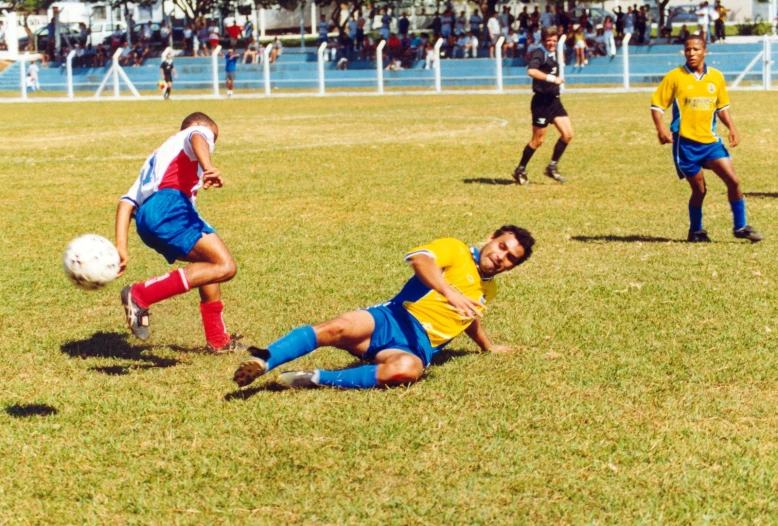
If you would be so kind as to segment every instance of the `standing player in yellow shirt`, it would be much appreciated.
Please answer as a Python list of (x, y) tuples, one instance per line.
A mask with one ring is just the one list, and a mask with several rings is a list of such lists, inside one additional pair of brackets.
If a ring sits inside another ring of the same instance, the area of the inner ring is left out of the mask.
[[(702, 168), (710, 169), (723, 180), (727, 187), (734, 225), (733, 232), (735, 237), (757, 242), (765, 237), (747, 224), (745, 201), (731, 158), (716, 131), (717, 117), (729, 130), (729, 143), (734, 148), (739, 142), (739, 136), (729, 111), (729, 100), (723, 75), (718, 70), (706, 67), (705, 58), (707, 51), (704, 36), (692, 35), (686, 40), (684, 50), (686, 64), (669, 72), (654, 93), (651, 103), (652, 118), (656, 127), (660, 144), (673, 144), (673, 157), (678, 177), (687, 180), (692, 190), (689, 206), (690, 228), (688, 236), (688, 242), (711, 242), (702, 225), (702, 206), (706, 193), (706, 186)], [(673, 119), (669, 130), (663, 122), (663, 113), (672, 103)]]
[(493, 298), (497, 290), (493, 277), (519, 265), (531, 256), (534, 239), (528, 231), (512, 225), (506, 225), (495, 231), (480, 250), (453, 238), (440, 239), (412, 250), (404, 257), (416, 273), (395, 297), (386, 303), (365, 309), (351, 312), (317, 325), (299, 327), (264, 349), (253, 347), (249, 349), (253, 356), (243, 361), (235, 372), (234, 379), (242, 388), (271, 369), (310, 353), (320, 347), (331, 346), (345, 350), (371, 364), (342, 370), (289, 371), (279, 374), (278, 383), (285, 387), (306, 387), (327, 386), (345, 388), (368, 388), (413, 383), (420, 378), (436, 353), (463, 331), (484, 351), (505, 352), (512, 349), (491, 343), (480, 321), (487, 302)]

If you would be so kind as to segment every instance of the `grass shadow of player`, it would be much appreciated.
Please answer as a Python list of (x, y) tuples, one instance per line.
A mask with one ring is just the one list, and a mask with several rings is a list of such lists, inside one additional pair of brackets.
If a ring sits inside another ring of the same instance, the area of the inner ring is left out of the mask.
[(56, 408), (47, 404), (14, 404), (6, 407), (5, 412), (9, 415), (15, 418), (30, 418), (36, 416), (46, 416), (55, 415), (59, 412)]
[(445, 365), (449, 362), (465, 356), (476, 354), (476, 353), (464, 350), (456, 349), (442, 349), (433, 357), (431, 361), (431, 365), (438, 367)]
[(246, 400), (261, 392), (278, 392), (288, 390), (274, 381), (269, 381), (265, 383), (245, 388), (239, 388), (223, 396), (225, 401), (241, 400)]
[(481, 177), (479, 178), (466, 178), (461, 181), (466, 184), (476, 184), (499, 185), (515, 185), (516, 183), (513, 179), (497, 178), (489, 178)]
[(672, 239), (664, 237), (659, 237), (640, 235), (628, 235), (624, 236), (608, 235), (603, 235), (599, 236), (572, 236), (571, 239), (576, 241), (588, 243), (611, 242), (622, 242), (631, 243), (635, 242), (648, 243), (675, 243), (682, 242), (682, 240)]
[(142, 354), (151, 347), (144, 345), (134, 345), (128, 342), (128, 334), (97, 332), (88, 339), (68, 342), (62, 345), (60, 350), (71, 357), (84, 359), (91, 358), (109, 358), (134, 361), (134, 364), (100, 367), (94, 367), (90, 370), (110, 375), (125, 375), (134, 370), (173, 367), (181, 362), (173, 358), (164, 358), (149, 354)]
[(743, 194), (745, 197), (762, 198), (778, 198), (778, 192), (748, 192)]

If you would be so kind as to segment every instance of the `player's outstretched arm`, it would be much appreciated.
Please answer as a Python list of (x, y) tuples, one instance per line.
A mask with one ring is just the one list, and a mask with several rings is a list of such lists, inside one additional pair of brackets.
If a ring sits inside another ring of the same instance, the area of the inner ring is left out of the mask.
[(729, 142), (731, 147), (736, 147), (740, 141), (739, 134), (735, 126), (734, 122), (728, 108), (718, 111), (718, 115), (721, 121), (729, 130)]
[(673, 136), (671, 132), (664, 123), (663, 118), (663, 113), (656, 109), (652, 108), (651, 112), (653, 121), (657, 130), (657, 134), (660, 144), (673, 144)]
[(192, 148), (199, 163), (203, 170), (203, 188), (206, 189), (212, 186), (217, 187), (222, 187), (223, 182), (220, 170), (212, 165), (209, 145), (205, 137), (198, 133), (194, 133), (191, 137), (191, 142)]
[(424, 284), (445, 297), (449, 304), (453, 306), (460, 315), (471, 318), (477, 318), (482, 316), (479, 308), (483, 307), (478, 302), (462, 294), (449, 285), (443, 277), (441, 269), (432, 257), (424, 254), (417, 254), (410, 260), (415, 273)]
[(121, 200), (117, 208), (115, 227), (116, 247), (120, 257), (120, 269), (118, 276), (122, 275), (126, 269), (129, 260), (128, 245), (128, 234), (133, 212), (135, 208), (133, 204), (125, 200)]
[(535, 68), (529, 68), (527, 72), (528, 76), (534, 79), (560, 85), (564, 83), (564, 78), (551, 74), (543, 73), (540, 69)]
[(465, 332), (483, 351), (498, 352), (507, 353), (514, 352), (514, 349), (506, 346), (492, 344), (487, 336), (480, 320), (476, 319), (468, 326)]

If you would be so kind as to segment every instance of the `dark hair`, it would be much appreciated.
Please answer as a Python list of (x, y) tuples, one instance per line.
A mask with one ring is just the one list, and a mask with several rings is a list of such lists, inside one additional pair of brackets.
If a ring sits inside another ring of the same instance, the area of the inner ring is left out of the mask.
[(201, 112), (196, 112), (187, 116), (183, 121), (181, 125), (181, 131), (197, 123), (202, 125), (211, 126), (218, 129), (217, 125), (210, 117), (205, 114)]
[(506, 233), (513, 234), (517, 241), (524, 248), (524, 255), (517, 261), (516, 266), (520, 265), (532, 255), (532, 248), (535, 244), (535, 240), (532, 236), (530, 232), (525, 229), (509, 224), (501, 227), (494, 232), (492, 237), (496, 238)]
[(692, 40), (699, 40), (702, 44), (704, 49), (708, 48), (707, 47), (706, 38), (699, 34), (691, 34), (685, 39), (684, 46), (688, 42)]

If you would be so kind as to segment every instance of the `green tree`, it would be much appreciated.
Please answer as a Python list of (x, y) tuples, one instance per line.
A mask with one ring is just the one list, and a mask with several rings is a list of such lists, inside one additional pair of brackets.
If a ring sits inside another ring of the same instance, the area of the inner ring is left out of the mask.
[(20, 16), (24, 30), (28, 36), (28, 42), (32, 45), (33, 51), (37, 51), (37, 40), (34, 36), (29, 24), (29, 16), (46, 12), (56, 0), (10, 0), (10, 11), (14, 11)]

